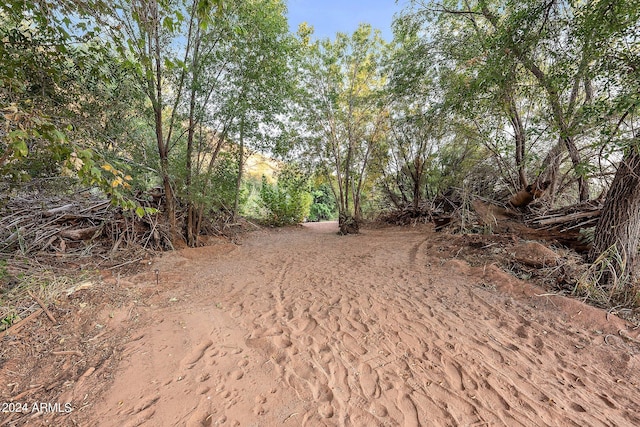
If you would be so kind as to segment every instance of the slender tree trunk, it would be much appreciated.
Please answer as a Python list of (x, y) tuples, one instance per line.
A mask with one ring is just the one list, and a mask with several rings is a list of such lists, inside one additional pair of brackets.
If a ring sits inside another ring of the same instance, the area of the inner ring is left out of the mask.
[(192, 191), (192, 168), (193, 142), (194, 132), (193, 127), (195, 126), (192, 114), (190, 114), (187, 144), (186, 163), (186, 178), (185, 182), (186, 186), (187, 195), (187, 244), (190, 246), (195, 246), (197, 235), (194, 235), (194, 218), (195, 212)]
[(153, 21), (154, 23), (153, 34), (150, 38), (150, 49), (153, 57), (155, 76), (155, 102), (153, 102), (156, 137), (160, 162), (161, 173), (166, 201), (166, 211), (170, 226), (170, 237), (172, 242), (175, 242), (177, 238), (177, 230), (174, 195), (172, 190), (169, 170), (168, 151), (168, 144), (164, 142), (163, 129), (163, 110), (162, 71), (160, 31), (160, 25), (158, 11), (158, 5), (154, 1), (153, 6)]
[(590, 197), (589, 183), (586, 177), (579, 170), (581, 163), (580, 155), (573, 139), (569, 134), (569, 130), (565, 122), (563, 117), (558, 119), (560, 123), (561, 138), (566, 146), (575, 171), (578, 173), (578, 182), (579, 198), (580, 202), (588, 201)]
[(345, 159), (344, 178), (344, 182), (345, 190), (344, 188), (345, 199), (344, 203), (345, 209), (345, 214), (349, 217), (353, 217), (350, 211), (349, 200), (349, 196), (350, 190), (352, 186), (351, 173), (351, 161), (353, 148), (351, 140), (349, 138), (347, 155)]
[[(205, 183), (203, 185), (203, 191), (207, 191), (210, 185), (210, 176), (213, 170), (214, 165), (219, 153), (225, 142), (226, 138), (226, 126), (222, 133), (219, 137), (216, 143), (213, 153), (212, 153), (207, 166)], [(205, 205), (201, 205), (198, 210), (197, 215), (195, 221), (195, 229), (194, 233), (196, 236), (200, 234), (201, 226), (204, 214)]]
[(560, 133), (560, 138), (566, 147), (573, 165), (574, 169), (578, 175), (579, 199), (582, 202), (590, 199), (589, 183), (586, 177), (580, 172), (581, 160), (579, 151), (571, 135), (569, 126), (561, 107), (559, 97), (557, 92), (553, 87), (544, 73), (539, 67), (528, 60), (522, 60), (524, 64), (532, 73), (536, 77), (547, 93), (553, 116)]
[(189, 123), (187, 139), (186, 164), (186, 177), (187, 219), (187, 244), (190, 246), (196, 246), (198, 233), (194, 233), (196, 227), (194, 223), (195, 215), (195, 209), (193, 200), (192, 177), (193, 173), (192, 168), (194, 145), (194, 139), (196, 123), (195, 115), (196, 105), (196, 92), (197, 81), (199, 77), (199, 56), (200, 36), (199, 27), (197, 27), (195, 38), (192, 66), (192, 75), (189, 110)]
[(629, 285), (637, 277), (638, 259), (638, 248), (640, 237), (640, 136), (638, 136), (633, 146), (629, 148), (622, 162), (619, 166), (609, 191), (600, 217), (595, 230), (595, 237), (593, 246), (589, 254), (590, 261), (594, 262), (600, 255), (612, 248), (622, 257), (622, 265), (614, 264), (614, 271), (603, 276), (600, 284), (609, 289), (616, 285), (617, 279), (627, 275), (631, 280), (625, 284)]
[(516, 166), (518, 173), (519, 181), (518, 183), (520, 187), (518, 190), (526, 188), (528, 184), (526, 173), (525, 157), (526, 147), (526, 136), (524, 127), (513, 96), (509, 95), (508, 98), (508, 114), (514, 130), (516, 150), (515, 151), (515, 156)]
[(233, 221), (235, 222), (237, 219), (239, 208), (239, 203), (241, 187), (243, 174), (244, 162), (244, 119), (241, 119), (240, 125), (239, 146), (238, 168), (238, 172), (236, 184), (236, 190), (234, 203), (233, 214)]
[[(351, 162), (352, 148), (351, 141), (349, 141), (349, 146), (347, 151), (347, 155), (345, 159), (343, 188), (340, 188), (341, 198), (343, 199), (341, 202), (341, 208), (339, 214), (339, 222), (340, 234), (346, 235), (349, 234), (357, 234), (359, 231), (359, 223), (354, 219), (353, 214), (350, 209), (349, 199), (350, 191), (352, 187), (350, 176), (351, 174)], [(357, 203), (355, 199), (353, 203)]]
[(555, 200), (558, 183), (558, 176), (560, 168), (562, 155), (565, 149), (565, 145), (560, 138), (557, 143), (550, 150), (545, 157), (543, 164), (544, 169), (540, 181), (543, 182), (547, 181), (550, 182), (550, 186), (548, 187), (547, 191), (551, 205), (553, 205)]
[(424, 172), (424, 161), (421, 157), (420, 154), (416, 154), (414, 161), (415, 170), (413, 174), (413, 206), (414, 212), (418, 212), (419, 208), (422, 198), (422, 184)]

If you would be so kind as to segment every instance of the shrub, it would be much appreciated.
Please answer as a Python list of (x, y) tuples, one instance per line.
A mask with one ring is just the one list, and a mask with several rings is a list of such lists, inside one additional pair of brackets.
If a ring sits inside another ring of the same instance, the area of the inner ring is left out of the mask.
[(290, 225), (302, 222), (309, 214), (313, 198), (308, 191), (308, 178), (296, 167), (288, 166), (283, 169), (279, 175), (277, 184), (273, 185), (269, 184), (264, 176), (262, 182), (260, 193), (261, 204), (267, 211), (267, 223), (277, 226)]
[(323, 183), (311, 192), (313, 199), (308, 218), (309, 221), (318, 221), (335, 219), (337, 215), (336, 203), (329, 186)]

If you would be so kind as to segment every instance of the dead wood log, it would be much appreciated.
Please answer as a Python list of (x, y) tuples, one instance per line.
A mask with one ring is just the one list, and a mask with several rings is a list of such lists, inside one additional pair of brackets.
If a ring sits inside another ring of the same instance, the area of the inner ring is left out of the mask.
[(104, 200), (96, 204), (86, 208), (79, 211), (80, 214), (82, 214), (89, 211), (93, 211), (102, 208), (106, 208), (110, 206), (112, 201), (108, 200)]
[(590, 211), (584, 212), (579, 212), (566, 215), (553, 217), (544, 219), (535, 219), (530, 222), (534, 225), (543, 227), (544, 226), (567, 223), (579, 219), (599, 217), (600, 213), (600, 209), (597, 210)]
[(46, 218), (47, 217), (53, 216), (57, 214), (70, 211), (77, 207), (75, 203), (70, 203), (72, 204), (67, 204), (59, 207), (50, 209), (44, 212), (43, 214)]
[(98, 231), (102, 229), (102, 226), (94, 226), (96, 227), (91, 227), (80, 229), (63, 230), (59, 233), (60, 237), (61, 237), (76, 241), (85, 240), (92, 238)]

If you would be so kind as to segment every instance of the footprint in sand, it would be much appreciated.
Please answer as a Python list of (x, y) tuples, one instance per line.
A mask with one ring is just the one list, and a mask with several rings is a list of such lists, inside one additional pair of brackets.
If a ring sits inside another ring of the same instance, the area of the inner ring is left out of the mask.
[(142, 399), (130, 412), (130, 414), (134, 414), (139, 413), (149, 408), (155, 404), (160, 398), (160, 396), (152, 396)]
[(317, 321), (313, 317), (309, 316), (310, 317), (304, 317), (293, 320), (292, 324), (293, 328), (292, 332), (296, 335), (309, 334), (315, 330), (318, 325)]
[(360, 387), (364, 396), (368, 398), (376, 398), (380, 396), (380, 392), (379, 379), (378, 373), (367, 363), (362, 363), (359, 368), (359, 374)]
[(603, 394), (598, 395), (598, 396), (609, 408), (613, 409), (617, 409), (617, 407), (615, 403), (607, 396)]
[(313, 395), (315, 401), (320, 402), (330, 402), (334, 399), (333, 393), (331, 389), (328, 385), (318, 383), (312, 387)]
[(130, 418), (124, 427), (137, 427), (142, 425), (146, 423), (150, 420), (155, 413), (155, 405), (161, 397), (156, 395), (144, 398), (134, 407), (127, 412)]
[(215, 412), (212, 407), (211, 400), (206, 397), (202, 397), (200, 401), (197, 406), (192, 412), (185, 424), (185, 427), (197, 427), (210, 426), (212, 425), (214, 412)]
[(256, 396), (255, 400), (254, 398), (255, 405), (252, 410), (253, 414), (257, 416), (264, 415), (269, 411), (263, 406), (267, 403), (267, 399), (263, 394)]
[(346, 402), (350, 400), (351, 396), (351, 391), (348, 382), (348, 373), (346, 368), (341, 361), (335, 360), (329, 364), (329, 370), (330, 374), (329, 379), (329, 384), (337, 401)]
[(356, 339), (348, 333), (344, 332), (340, 338), (342, 343), (347, 350), (355, 354), (364, 355), (369, 351), (367, 349), (360, 345)]
[(369, 408), (369, 412), (373, 415), (380, 418), (383, 418), (388, 416), (388, 411), (386, 407), (382, 404), (379, 402), (374, 402), (376, 401), (372, 402)]
[(237, 369), (232, 371), (227, 375), (232, 379), (234, 380), (238, 380), (242, 379), (244, 375), (244, 371), (241, 369)]
[(572, 402), (570, 405), (571, 409), (577, 412), (583, 412), (581, 413), (587, 412), (585, 408), (581, 405), (575, 402)]
[(291, 346), (292, 342), (288, 336), (284, 335), (279, 335), (281, 336), (277, 336), (273, 339), (273, 343), (279, 348), (287, 348)]
[(506, 411), (511, 411), (511, 406), (504, 397), (498, 390), (498, 388), (493, 379), (487, 378), (484, 382), (483, 387), (487, 390), (483, 393), (483, 397), (490, 403), (492, 409), (496, 410), (500, 409)]
[(401, 385), (398, 391), (397, 406), (403, 416), (404, 422), (404, 427), (419, 427), (420, 425), (418, 417), (418, 412), (414, 403), (410, 397), (410, 390), (407, 386)]
[(305, 401), (312, 400), (312, 395), (309, 388), (309, 383), (295, 374), (296, 373), (291, 373), (286, 376), (285, 379), (286, 384), (290, 387), (293, 388), (300, 399)]
[(181, 365), (186, 367), (190, 370), (204, 355), (206, 350), (213, 345), (213, 341), (209, 340), (206, 340), (194, 348), (189, 355), (182, 359)]
[(463, 380), (460, 366), (457, 363), (446, 360), (441, 360), (450, 386), (457, 390), (464, 391), (465, 387), (463, 383)]
[(292, 364), (291, 368), (296, 375), (302, 379), (306, 381), (311, 381), (316, 379), (316, 373), (314, 367), (308, 362), (294, 360)]
[(334, 409), (330, 402), (322, 402), (318, 407), (318, 414), (323, 418), (332, 418), (334, 414)]

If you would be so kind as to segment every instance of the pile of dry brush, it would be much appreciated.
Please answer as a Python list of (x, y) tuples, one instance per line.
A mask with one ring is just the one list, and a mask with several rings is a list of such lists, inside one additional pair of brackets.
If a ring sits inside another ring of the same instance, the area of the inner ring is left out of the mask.
[(592, 232), (598, 220), (602, 207), (601, 201), (592, 201), (555, 209), (547, 209), (543, 204), (537, 203), (522, 209), (515, 208), (506, 203), (466, 194), (461, 189), (452, 189), (432, 200), (422, 202), (417, 205), (410, 204), (382, 215), (381, 220), (394, 225), (407, 225), (430, 222), (434, 223), (436, 231), (447, 231), (453, 233), (482, 233), (515, 234), (522, 238), (557, 243), (583, 253), (589, 250), (593, 236)]
[[(44, 195), (40, 193), (18, 194), (5, 201), (0, 208), (0, 253), (7, 255), (14, 254), (25, 256), (53, 256), (59, 259), (72, 257), (81, 258), (90, 255), (112, 261), (119, 249), (132, 248), (154, 250), (161, 249), (169, 244), (167, 227), (160, 220), (158, 215), (146, 215), (140, 219), (134, 212), (126, 212), (112, 205), (110, 200), (94, 195), (88, 190), (71, 195), (63, 196)], [(153, 198), (137, 201), (144, 206), (153, 207)]]
[[(73, 288), (75, 283), (83, 283), (109, 271), (126, 274), (135, 272), (156, 252), (173, 248), (170, 226), (164, 214), (165, 197), (161, 189), (155, 188), (149, 191), (136, 193), (135, 199), (139, 206), (156, 209), (157, 213), (148, 213), (140, 217), (133, 211), (126, 211), (112, 204), (106, 196), (91, 189), (86, 189), (63, 195), (59, 188), (43, 188), (37, 184), (14, 192), (6, 189), (0, 193), (0, 331), (11, 325), (13, 319), (23, 318), (34, 313), (40, 304), (36, 304), (30, 292), (49, 295), (44, 300), (56, 299), (56, 294)], [(223, 235), (232, 238), (241, 231), (231, 223), (232, 214), (224, 213), (208, 216), (201, 228), (202, 232), (213, 235)], [(177, 223), (182, 224), (186, 215), (186, 207), (177, 205)]]

